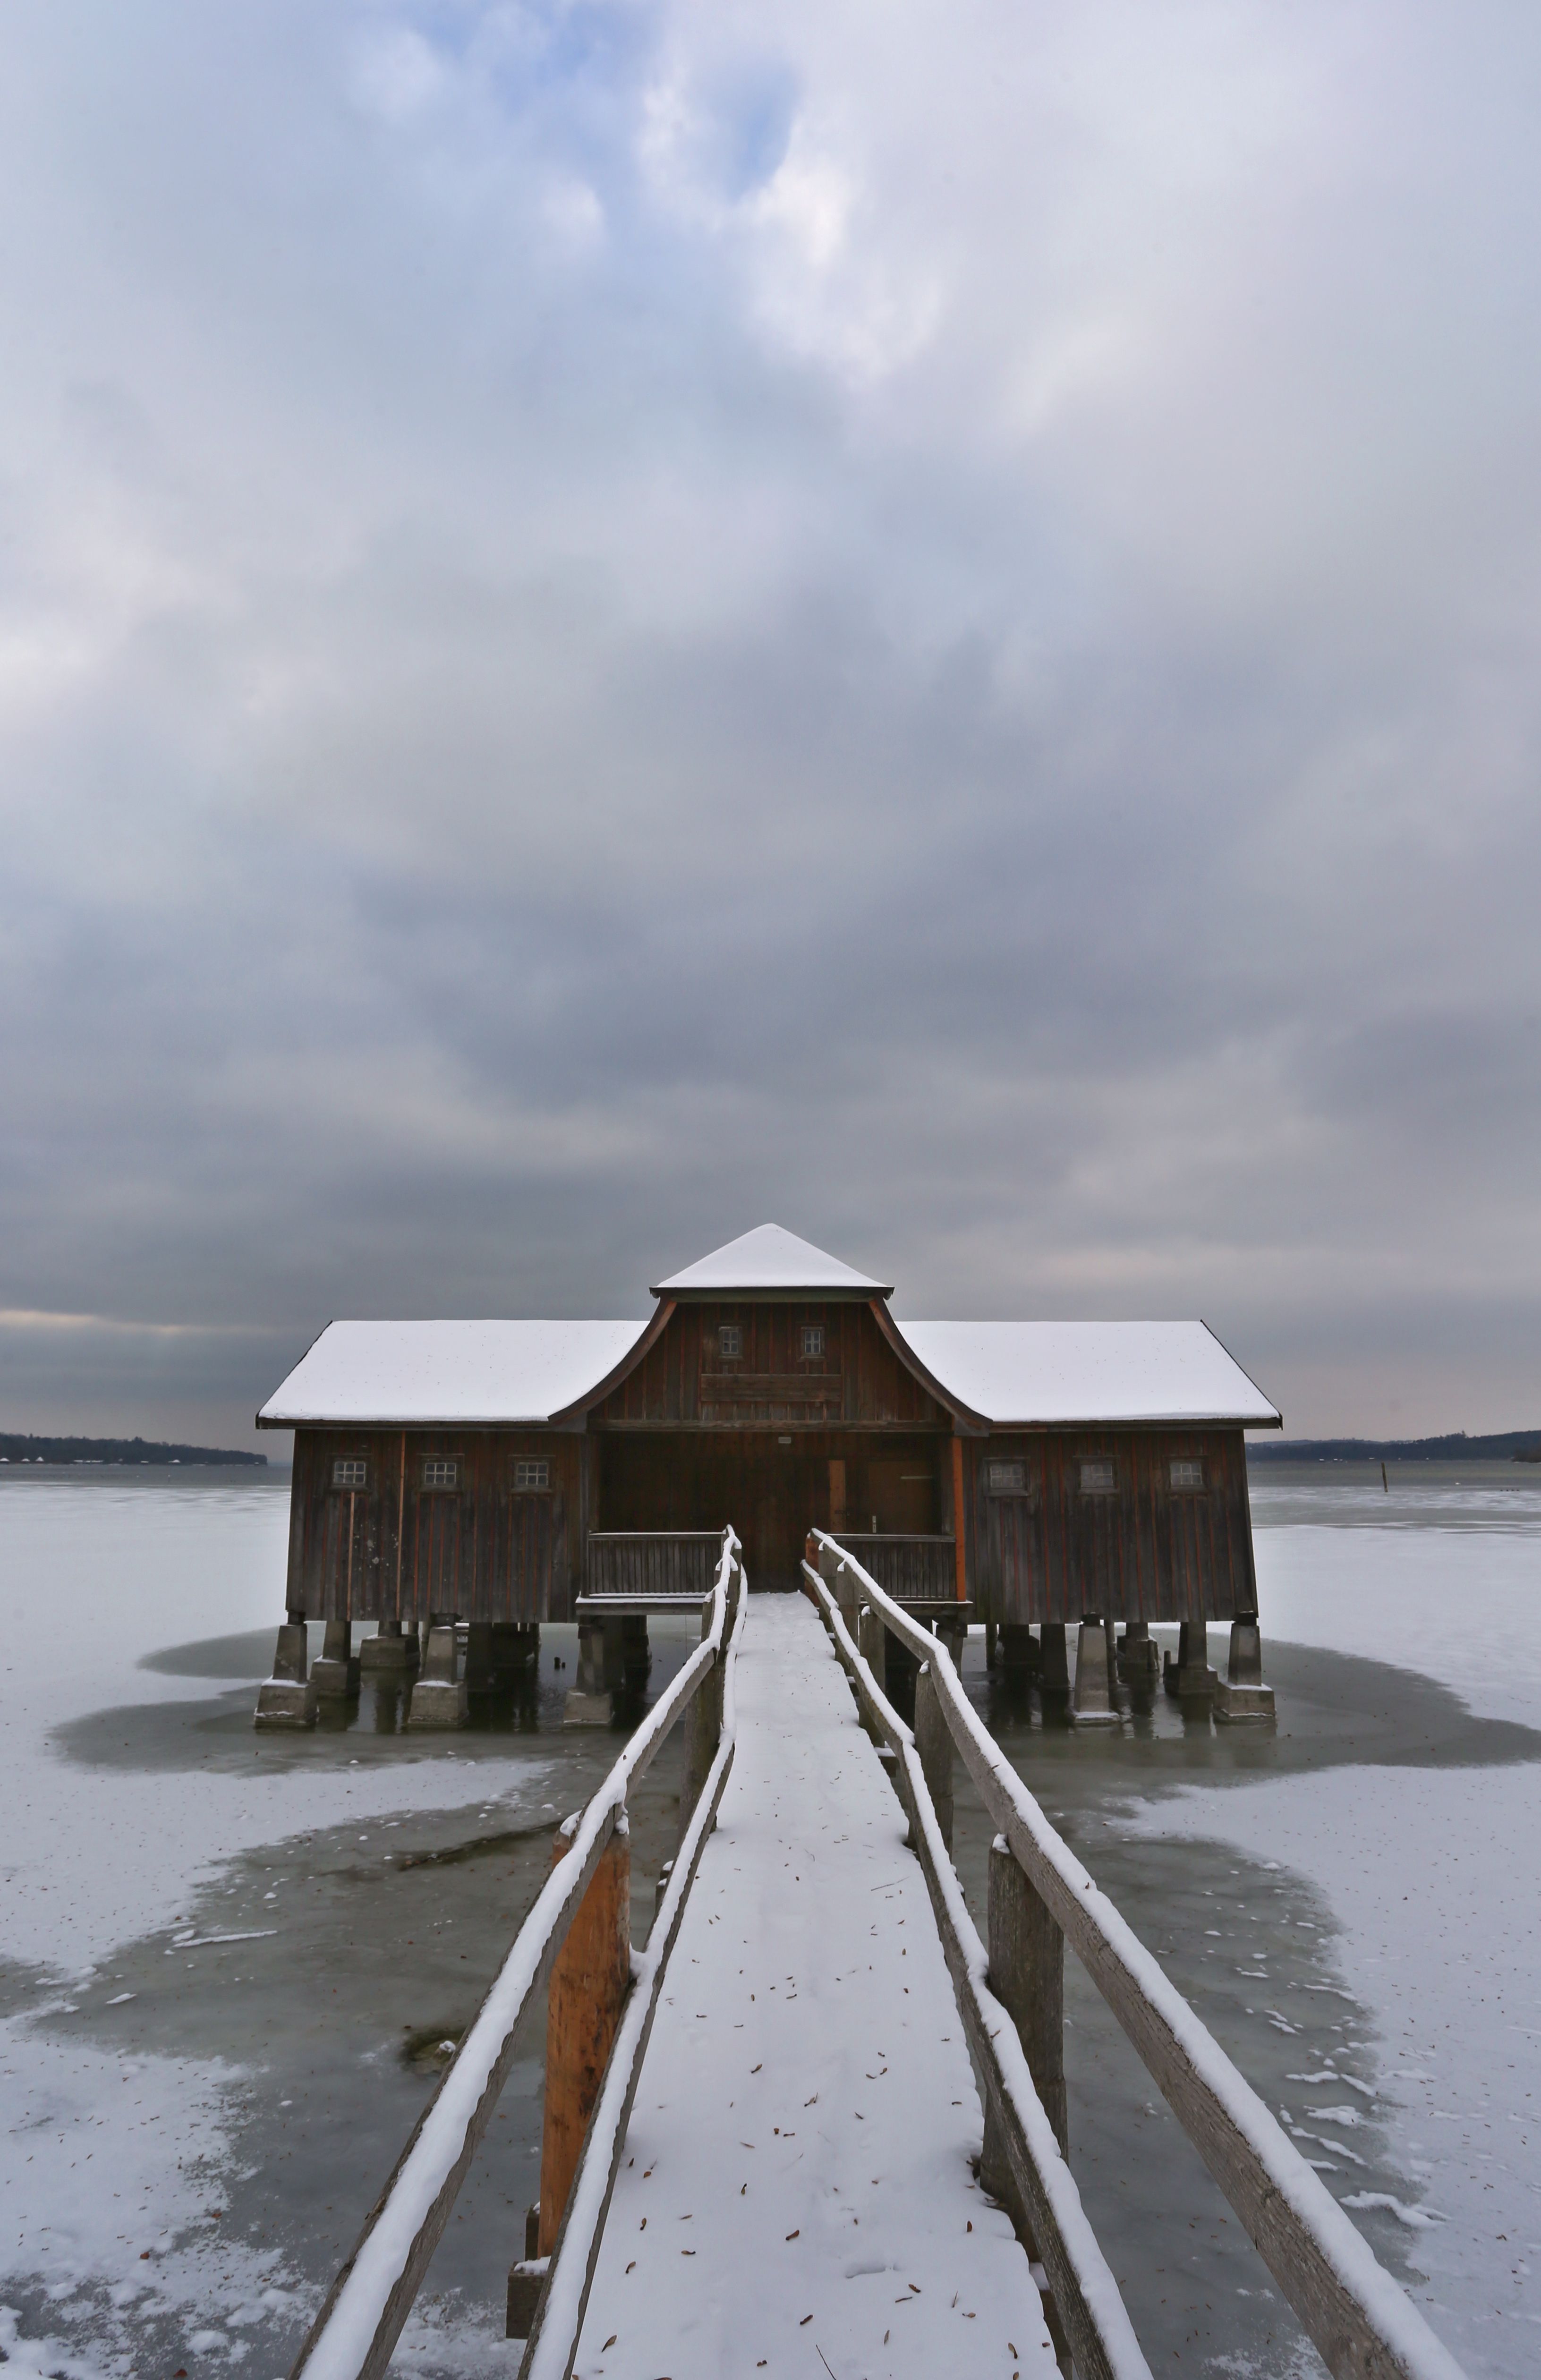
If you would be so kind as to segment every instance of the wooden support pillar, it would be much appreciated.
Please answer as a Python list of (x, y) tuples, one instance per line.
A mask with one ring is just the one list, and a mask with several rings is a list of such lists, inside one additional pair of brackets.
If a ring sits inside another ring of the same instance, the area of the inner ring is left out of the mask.
[(492, 1622), (472, 1621), (468, 1624), (466, 1666), (466, 1682), (468, 1693), (482, 1694), (492, 1692), (495, 1681), (494, 1638)]
[(997, 1658), (998, 1631), (997, 1623), (992, 1621), (985, 1622), (986, 1670), (990, 1670), (995, 1667)]
[(857, 1648), (881, 1691), (885, 1689), (885, 1630), (880, 1615), (870, 1604), (863, 1603), (860, 1608), (857, 1624)]
[(964, 1451), (962, 1439), (954, 1435), (953, 1441), (953, 1495), (956, 1599), (962, 1602), (967, 1599), (966, 1519)]
[[(1031, 2076), (1063, 2155), (1068, 2155), (1068, 2122), (1063, 2065), (1063, 1934), (1010, 1851), (1003, 1837), (996, 1837), (989, 1854), (988, 1890), (989, 1985), (1008, 2010), (1018, 2032)], [(996, 2182), (1008, 2169), (988, 2116), (980, 2179), (995, 2196), (1004, 2195)]]
[[(705, 1786), (720, 1745), (722, 1716), (722, 1661), (720, 1654), (688, 1704), (685, 1716), (685, 1754), (680, 1799), (679, 1837), (682, 1840)], [(701, 1632), (703, 1638), (710, 1633), (711, 1609), (710, 1601), (703, 1608)]]
[[(549, 1988), (538, 2246), (538, 2255), (548, 2256), (553, 2249), (576, 2168), (585, 2131), (600, 2090), (631, 1979), (629, 1833), (623, 1818), (577, 1909), (554, 1965)], [(553, 1845), (553, 1866), (571, 1850), (572, 1837), (564, 1828)]]
[(1065, 1622), (1046, 1622), (1040, 1629), (1040, 1692), (1045, 1699), (1069, 1700), (1070, 1682)]
[(921, 1667), (916, 1680), (915, 1704), (915, 1731), (917, 1754), (944, 1844), (952, 1851), (953, 1826), (953, 1741), (929, 1662)]

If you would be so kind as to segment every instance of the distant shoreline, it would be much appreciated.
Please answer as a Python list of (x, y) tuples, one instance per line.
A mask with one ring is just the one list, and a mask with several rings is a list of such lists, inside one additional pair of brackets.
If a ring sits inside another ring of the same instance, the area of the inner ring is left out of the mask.
[(80, 1437), (47, 1437), (30, 1434), (0, 1433), (0, 1464), (96, 1465), (101, 1467), (229, 1465), (268, 1468), (266, 1454), (131, 1439), (95, 1439)]
[(1263, 1464), (1284, 1462), (1425, 1462), (1499, 1461), (1541, 1463), (1541, 1430), (1524, 1430), (1473, 1437), (1462, 1432), (1413, 1440), (1372, 1440), (1352, 1438), (1247, 1444), (1248, 1463)]

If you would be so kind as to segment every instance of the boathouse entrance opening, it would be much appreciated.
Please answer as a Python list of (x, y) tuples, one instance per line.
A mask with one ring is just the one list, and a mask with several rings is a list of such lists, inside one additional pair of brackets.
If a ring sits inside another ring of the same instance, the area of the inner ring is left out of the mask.
[(876, 1443), (840, 1432), (783, 1433), (735, 1431), (731, 1446), (696, 1432), (595, 1433), (599, 1494), (593, 1525), (601, 1531), (702, 1532), (734, 1526), (742, 1539), (751, 1590), (795, 1591), (808, 1530), (851, 1528), (885, 1534), (934, 1534), (941, 1524), (939, 1454), (932, 1439)]

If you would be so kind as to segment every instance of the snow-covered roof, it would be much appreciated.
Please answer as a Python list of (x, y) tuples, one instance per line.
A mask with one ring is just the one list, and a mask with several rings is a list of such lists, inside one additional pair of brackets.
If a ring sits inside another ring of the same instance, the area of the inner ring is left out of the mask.
[(666, 1296), (776, 1292), (843, 1293), (867, 1296), (891, 1296), (892, 1285), (877, 1282), (780, 1226), (766, 1224), (750, 1231), (653, 1287), (653, 1295)]
[(1063, 1426), (1080, 1423), (1220, 1423), (1278, 1427), (1281, 1416), (1203, 1322), (1082, 1322), (903, 1321), (895, 1327), (921, 1362), (961, 1404), (997, 1426)]
[(283, 1427), (310, 1422), (413, 1426), (540, 1423), (583, 1398), (622, 1361), (648, 1326), (636, 1320), (344, 1320), (331, 1323), (257, 1416), (260, 1422)]

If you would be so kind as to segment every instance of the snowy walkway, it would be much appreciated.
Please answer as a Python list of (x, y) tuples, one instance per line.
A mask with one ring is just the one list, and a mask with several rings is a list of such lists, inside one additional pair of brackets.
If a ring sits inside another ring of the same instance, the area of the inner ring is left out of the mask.
[(575, 2366), (576, 2380), (719, 2380), (765, 2372), (768, 2380), (887, 2380), (887, 2375), (1058, 2378), (1036, 2290), (1007, 2218), (982, 2200), (967, 2163), (980, 2143), (982, 2115), (923, 1878), (904, 1843), (904, 1820), (817, 1614), (802, 1596), (754, 1598), (737, 1669), (739, 1737), (734, 1769), (685, 1914), (649, 2046)]

